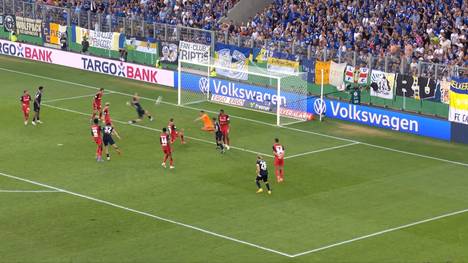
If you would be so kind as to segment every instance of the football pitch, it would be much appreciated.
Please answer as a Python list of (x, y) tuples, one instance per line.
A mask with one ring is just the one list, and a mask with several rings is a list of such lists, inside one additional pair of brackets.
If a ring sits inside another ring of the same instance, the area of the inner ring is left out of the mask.
[[(211, 103), (201, 103), (183, 107), (176, 106), (177, 90), (99, 74), (0, 56), (0, 262), (468, 262), (468, 146), (450, 143), (332, 120), (304, 122), (280, 128), (275, 126), (275, 116)], [(90, 120), (93, 96), (100, 87), (105, 88), (103, 102), (110, 102), (110, 114), (122, 139), (116, 141), (124, 154), (119, 156), (111, 149), (112, 161), (95, 162), (95, 145), (90, 134)], [(221, 107), (231, 116), (231, 149), (223, 155), (216, 151), (213, 134), (200, 131), (201, 123), (195, 121), (201, 108), (214, 117)], [(159, 143), (160, 130), (167, 125), (169, 118), (174, 118), (177, 126), (185, 130), (187, 144), (174, 143), (175, 170), (161, 168), (162, 154)], [(39, 85), (45, 86), (41, 114), (42, 124), (24, 126), (19, 98), (25, 88), (33, 95)], [(255, 194), (255, 160), (259, 153), (268, 161), (273, 195)], [(271, 147), (276, 136), (286, 148), (285, 182), (279, 185), (275, 181)], [(153, 123), (146, 119), (133, 126), (126, 122), (136, 117), (135, 109), (126, 105), (135, 91), (139, 93), (143, 107), (155, 116)], [(155, 105), (157, 96), (162, 96), (163, 102)]]

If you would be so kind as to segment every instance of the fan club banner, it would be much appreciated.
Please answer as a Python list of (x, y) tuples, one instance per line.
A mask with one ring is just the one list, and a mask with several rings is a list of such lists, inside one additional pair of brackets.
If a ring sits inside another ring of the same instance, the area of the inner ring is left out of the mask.
[(15, 32), (16, 24), (16, 17), (13, 15), (3, 15), (3, 19), (2, 19), (4, 31), (9, 32)]
[(72, 26), (72, 41), (76, 43), (81, 44), (83, 39), (87, 38), (91, 47), (117, 51), (121, 48), (123, 48), (125, 44), (125, 35), (120, 33), (112, 32), (103, 32), (91, 30), (75, 26)]
[(19, 35), (28, 35), (38, 37), (42, 37), (42, 20), (40, 19), (33, 19), (17, 16), (16, 17), (16, 33)]
[(307, 73), (307, 82), (310, 83), (315, 83), (315, 59), (303, 59), (301, 64), (302, 66), (302, 71)]
[(375, 70), (374, 69), (371, 73), (371, 84), (370, 95), (372, 96), (381, 98), (386, 99), (393, 99), (393, 90), (395, 83), (395, 74), (393, 73), (386, 73), (381, 71)]
[(186, 61), (205, 64), (209, 64), (210, 62), (210, 46), (196, 43), (181, 41), (179, 43), (179, 57), (182, 61)]
[[(315, 83), (318, 84), (325, 84), (329, 84), (329, 80), (330, 70), (331, 61), (316, 61), (315, 68)], [(322, 70), (323, 72), (323, 80), (322, 77)]]
[(63, 26), (59, 24), (55, 23), (44, 23), (42, 28), (43, 32), (43, 38), (44, 42), (57, 45), (60, 45), (60, 38), (62, 34), (66, 33), (67, 29), (67, 26)]
[(431, 79), (423, 77), (415, 77), (401, 74), (397, 74), (396, 83), (395, 87), (397, 96), (403, 96), (418, 99), (423, 99), (434, 98), (436, 92), (437, 84), (434, 79)]
[(336, 63), (332, 61), (331, 62), (330, 67), (329, 78), (330, 84), (336, 87), (340, 87), (344, 83), (343, 79), (343, 75), (346, 67), (346, 63)]
[(217, 43), (215, 47), (215, 65), (220, 67), (216, 67), (216, 73), (220, 75), (235, 79), (244, 80), (248, 80), (248, 68), (249, 58), (251, 53), (251, 49), (247, 48), (241, 48), (236, 46)]
[(145, 53), (150, 53), (148, 54), (156, 55), (158, 50), (158, 46), (155, 39), (150, 38), (143, 40), (139, 40), (135, 38), (130, 38), (132, 39), (128, 39), (125, 41), (126, 45), (132, 46), (134, 50)]
[(450, 88), (451, 84), (449, 81), (443, 80), (439, 82), (440, 90), (440, 101), (445, 104), (449, 104), (450, 98), (449, 96), (450, 92)]
[(369, 70), (368, 68), (357, 68), (353, 66), (348, 65), (346, 67), (344, 81), (348, 83), (353, 83), (361, 85), (365, 85), (368, 84)]
[(450, 96), (449, 121), (454, 122), (460, 123), (468, 125), (468, 78), (463, 79), (456, 79), (452, 80), (450, 87)]
[(169, 42), (160, 42), (159, 45), (159, 51), (160, 61), (162, 62), (174, 64), (178, 63), (178, 47), (177, 43)]
[(299, 65), (300, 65), (299, 61), (294, 61), (282, 59), (271, 57), (270, 56), (267, 60), (267, 70), (271, 72), (283, 73), (290, 74), (295, 73), (299, 71)]

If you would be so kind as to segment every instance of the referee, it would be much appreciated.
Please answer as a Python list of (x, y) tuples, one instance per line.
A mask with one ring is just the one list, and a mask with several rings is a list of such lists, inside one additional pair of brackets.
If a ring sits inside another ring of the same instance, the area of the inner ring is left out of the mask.
[(41, 125), (42, 121), (40, 119), (40, 109), (42, 97), (43, 88), (44, 87), (40, 86), (37, 91), (34, 99), (34, 103), (33, 107), (34, 113), (34, 117), (31, 124), (36, 125), (36, 123), (40, 123)]

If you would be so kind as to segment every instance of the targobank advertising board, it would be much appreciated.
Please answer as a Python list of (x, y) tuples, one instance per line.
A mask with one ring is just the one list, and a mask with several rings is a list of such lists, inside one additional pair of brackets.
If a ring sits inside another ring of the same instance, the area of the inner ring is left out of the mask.
[(449, 141), (451, 132), (450, 124), (448, 121), (393, 111), (358, 105), (354, 105), (346, 102), (330, 100), (326, 99), (322, 100), (319, 98), (311, 98), (309, 111), (315, 114), (324, 114), (328, 117), (367, 125), (381, 128), (390, 129), (396, 131), (435, 138)]
[(73, 53), (52, 49), (8, 41), (0, 40), (0, 55), (5, 55), (18, 57), (36, 61), (54, 64), (100, 73), (136, 80), (157, 84), (174, 87), (174, 74), (172, 71), (157, 69), (153, 67), (149, 67), (135, 64), (100, 58)]

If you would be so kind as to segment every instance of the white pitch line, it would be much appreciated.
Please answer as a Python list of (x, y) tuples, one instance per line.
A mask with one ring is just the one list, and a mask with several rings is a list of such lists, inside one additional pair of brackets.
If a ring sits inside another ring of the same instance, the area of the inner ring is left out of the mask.
[[(47, 103), (60, 101), (71, 100), (82, 98), (91, 97), (96, 95), (94, 94), (87, 94), (89, 95), (84, 95), (69, 97), (53, 99), (43, 101), (43, 103)], [(103, 93), (106, 94), (106, 95), (111, 93)]]
[(17, 180), (44, 187), (50, 189), (58, 191), (71, 195), (89, 200), (123, 210), (155, 219), (187, 228), (201, 232), (224, 239), (232, 241), (273, 253), (288, 257), (292, 257), (292, 255), (279, 251), (269, 248), (245, 241), (235, 238), (220, 234), (198, 227), (170, 219), (145, 212), (134, 209), (107, 201), (93, 197), (89, 196), (46, 184), (31, 180), (23, 178), (0, 172), (0, 175), (9, 178)]
[(357, 241), (377, 236), (403, 229), (418, 225), (429, 222), (445, 218), (452, 216), (457, 215), (468, 212), (468, 208), (463, 210), (461, 210), (449, 213), (434, 217), (422, 220), (404, 225), (388, 229), (370, 234), (355, 238), (344, 241), (329, 245), (306, 251), (292, 255), (292, 257), (297, 257), (321, 251), (339, 246)]
[(312, 151), (302, 153), (289, 156), (288, 156), (283, 159), (289, 159), (293, 158), (307, 155), (317, 153), (333, 150), (342, 148), (347, 147), (358, 144), (361, 144), (358, 142), (354, 142), (352, 143), (346, 144), (332, 147), (324, 148)]
[(0, 190), (0, 193), (58, 193), (62, 191), (52, 190)]
[[(43, 106), (49, 107), (55, 109), (86, 116), (89, 116), (89, 114), (66, 108), (54, 106), (49, 104), (43, 104)], [(272, 158), (275, 156), (268, 154), (255, 151), (244, 148), (234, 146), (230, 146), (230, 148), (240, 151), (247, 152)], [(127, 122), (114, 119), (111, 119), (115, 122), (132, 126), (149, 130), (154, 131), (161, 132), (161, 130), (154, 128), (141, 125), (137, 124), (130, 124)], [(184, 136), (187, 138), (192, 140), (206, 143), (216, 145), (214, 142), (194, 137), (188, 136)]]
[[(352, 142), (356, 142), (372, 147), (390, 151), (398, 152), (403, 154), (417, 156), (423, 158), (435, 160), (439, 161), (463, 166), (468, 167), (468, 163), (459, 162), (431, 156), (405, 151), (383, 146), (372, 144), (350, 139), (320, 133), (311, 131), (303, 130), (286, 126), (279, 126), (282, 128), (290, 130), (319, 136), (338, 140)], [(92, 86), (74, 82), (52, 78), (44, 76), (23, 72), (4, 68), (0, 67), (0, 70), (33, 77), (40, 78), (63, 83), (70, 84), (96, 90), (100, 88)], [(274, 127), (279, 127), (275, 125), (270, 123), (269, 123), (238, 116), (230, 115), (232, 117), (256, 123)], [(184, 106), (180, 106), (176, 104), (164, 101), (162, 103), (175, 106), (182, 107), (199, 111), (202, 109), (192, 107)], [(107, 90), (113, 93), (131, 97), (134, 95), (112, 90)], [(139, 98), (152, 101), (154, 101), (154, 99), (142, 97)], [(206, 112), (217, 113), (213, 111), (205, 110)]]

